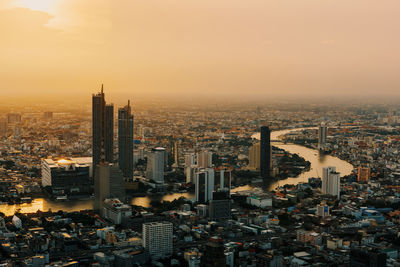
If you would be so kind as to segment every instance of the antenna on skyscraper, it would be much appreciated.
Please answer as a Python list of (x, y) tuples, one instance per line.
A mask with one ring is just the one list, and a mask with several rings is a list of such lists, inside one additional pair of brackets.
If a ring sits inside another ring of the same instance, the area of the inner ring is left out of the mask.
[(101, 90), (101, 94), (103, 94), (103, 85), (102, 83)]

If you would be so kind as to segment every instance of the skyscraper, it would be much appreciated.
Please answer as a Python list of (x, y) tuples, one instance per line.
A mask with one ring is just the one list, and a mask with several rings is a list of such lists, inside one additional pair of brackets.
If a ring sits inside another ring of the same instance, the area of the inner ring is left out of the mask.
[(195, 189), (196, 201), (200, 203), (206, 203), (207, 201), (212, 199), (212, 195), (214, 190), (214, 169), (212, 168), (208, 168), (206, 169), (202, 169), (198, 172), (196, 173), (195, 182)]
[(131, 113), (131, 109), (129, 99), (128, 103), (125, 107), (118, 109), (118, 158), (119, 166), (127, 180), (131, 180), (133, 177), (133, 137), (134, 139), (133, 131), (133, 127), (134, 119)]
[(321, 189), (322, 193), (334, 196), (340, 197), (340, 173), (336, 172), (336, 168), (334, 167), (327, 167), (322, 169), (322, 187)]
[(248, 168), (251, 170), (260, 170), (260, 143), (255, 143), (249, 150), (249, 163)]
[(117, 198), (122, 201), (125, 201), (125, 185), (122, 173), (118, 166), (107, 162), (100, 162), (96, 167), (94, 179), (94, 191), (95, 199), (94, 206), (95, 210), (102, 210), (103, 201), (108, 198)]
[(151, 152), (148, 152), (147, 157), (147, 166), (146, 175), (147, 179), (152, 180), (153, 180), (158, 183), (162, 184), (164, 181), (164, 176), (165, 156), (165, 152), (166, 154), (165, 148), (159, 147), (158, 148), (154, 148)]
[(109, 162), (113, 162), (113, 105), (106, 105), (105, 96), (103, 90), (103, 86), (102, 84), (101, 92), (92, 96), (92, 143), (93, 165), (93, 169), (95, 170), (97, 165), (103, 160)]
[(263, 126), (261, 127), (260, 140), (260, 172), (262, 178), (267, 179), (270, 177), (271, 157), (270, 133), (270, 130), (268, 126)]
[(323, 150), (325, 148), (327, 135), (327, 126), (326, 128), (325, 124), (321, 124), (320, 128), (319, 126), (318, 137), (318, 148), (319, 150)]

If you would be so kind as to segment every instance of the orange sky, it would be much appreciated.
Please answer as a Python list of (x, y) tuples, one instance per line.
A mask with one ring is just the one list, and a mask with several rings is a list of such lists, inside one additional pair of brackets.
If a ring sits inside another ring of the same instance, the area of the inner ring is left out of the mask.
[(329, 96), (334, 95), (400, 95), (400, 52), (400, 0), (177, 0), (0, 0), (0, 96), (33, 95), (59, 96), (63, 95), (85, 97), (98, 90), (102, 81), (106, 86), (106, 93), (115, 97), (211, 97), (216, 98), (232, 97), (258, 99), (289, 95)]

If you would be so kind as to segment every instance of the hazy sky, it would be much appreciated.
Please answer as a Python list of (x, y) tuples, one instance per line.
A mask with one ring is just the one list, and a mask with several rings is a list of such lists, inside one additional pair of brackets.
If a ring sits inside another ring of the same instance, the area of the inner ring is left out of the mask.
[(28, 95), (74, 97), (90, 97), (104, 82), (107, 95), (114, 98), (169, 97), (194, 97), (227, 98), (234, 97), (260, 99), (277, 96), (296, 95), (320, 96), (325, 95), (400, 95), (400, 0), (394, 0), (50, 0), (0, 0), (0, 96)]

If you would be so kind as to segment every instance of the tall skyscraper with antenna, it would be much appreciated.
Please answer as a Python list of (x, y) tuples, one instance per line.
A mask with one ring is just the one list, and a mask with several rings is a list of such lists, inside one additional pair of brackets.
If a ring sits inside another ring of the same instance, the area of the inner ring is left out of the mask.
[(114, 149), (113, 148), (114, 144), (113, 139), (114, 141), (113, 134), (114, 130), (113, 117), (114, 109), (113, 105), (107, 105), (105, 100), (105, 96), (102, 84), (101, 92), (96, 94), (92, 95), (92, 142), (93, 164), (93, 169), (103, 160), (111, 163), (114, 161), (113, 158)]
[(134, 134), (133, 136), (134, 118), (131, 113), (131, 109), (130, 102), (128, 99), (128, 104), (124, 107), (119, 109), (118, 112), (118, 158), (119, 166), (127, 180), (131, 180), (133, 177), (133, 142)]

